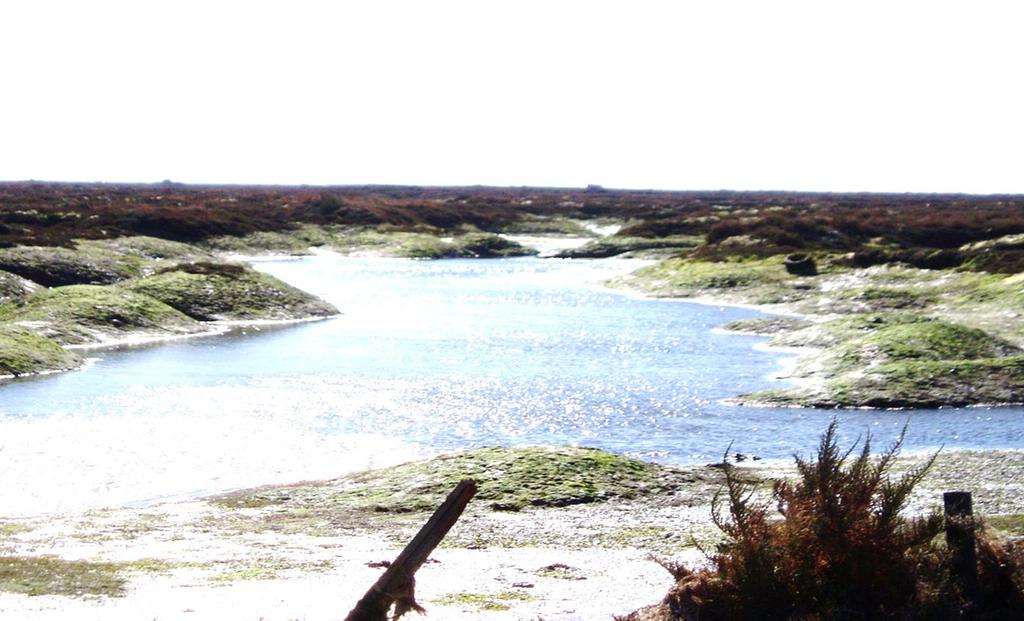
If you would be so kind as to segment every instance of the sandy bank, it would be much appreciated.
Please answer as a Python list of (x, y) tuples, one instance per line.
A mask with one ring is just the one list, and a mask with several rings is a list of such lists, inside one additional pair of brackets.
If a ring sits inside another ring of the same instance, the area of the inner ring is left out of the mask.
[[(73, 597), (0, 593), (0, 611), (5, 617), (30, 620), (95, 619), (339, 620), (382, 571), (367, 564), (392, 559), (423, 520), (424, 515), (398, 515), (371, 526), (342, 520), (333, 532), (283, 532), (270, 529), (276, 518), (274, 508), (229, 508), (203, 500), (4, 521), (0, 543), (8, 555), (45, 555), (116, 563), (127, 582), (123, 597)], [(710, 503), (718, 483), (713, 467), (686, 468), (693, 481), (669, 493), (637, 500), (619, 500), (567, 507), (495, 512), (474, 504), (418, 575), (418, 598), (429, 609), (428, 619), (604, 619), (659, 600), (671, 583), (670, 575), (648, 557), (653, 552), (664, 558), (697, 562), (702, 558), (693, 541), (708, 545), (718, 536), (710, 523)], [(939, 505), (942, 491), (965, 488), (974, 492), (976, 511), (989, 515), (1024, 514), (1024, 451), (961, 451), (941, 454), (935, 467), (916, 492), (911, 505), (914, 512), (930, 511)], [(791, 476), (792, 464), (778, 461), (743, 467), (746, 477)], [(897, 469), (918, 463), (925, 456), (906, 456)]]

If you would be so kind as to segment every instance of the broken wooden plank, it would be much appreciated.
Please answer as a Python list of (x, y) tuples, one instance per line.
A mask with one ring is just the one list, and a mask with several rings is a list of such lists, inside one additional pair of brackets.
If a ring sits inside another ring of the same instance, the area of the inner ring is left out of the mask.
[(349, 613), (345, 621), (386, 621), (388, 610), (395, 605), (394, 618), (398, 618), (410, 610), (424, 611), (415, 600), (415, 573), (445, 536), (461, 515), (468, 503), (478, 490), (474, 480), (463, 480), (455, 488), (390, 566)]

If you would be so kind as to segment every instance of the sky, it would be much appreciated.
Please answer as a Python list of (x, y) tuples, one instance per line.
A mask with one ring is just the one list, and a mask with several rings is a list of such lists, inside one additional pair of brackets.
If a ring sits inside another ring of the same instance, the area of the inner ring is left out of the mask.
[(0, 180), (39, 180), (275, 184), (376, 184), (546, 186), (577, 187), (593, 183), (614, 188), (1024, 193), (1024, 3), (975, 1), (738, 1), (425, 1), (107, 1), (8, 0), (0, 8)]

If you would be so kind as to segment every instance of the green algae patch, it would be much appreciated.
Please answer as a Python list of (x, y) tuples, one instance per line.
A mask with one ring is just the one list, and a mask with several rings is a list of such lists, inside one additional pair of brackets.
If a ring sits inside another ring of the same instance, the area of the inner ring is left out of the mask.
[(87, 596), (124, 596), (126, 589), (126, 580), (120, 576), (121, 565), (115, 563), (67, 560), (51, 556), (0, 556), (0, 591), (24, 594), (32, 596), (55, 595), (74, 597)]
[(153, 298), (196, 320), (207, 321), (222, 319), (245, 320), (294, 319), (335, 315), (339, 312), (334, 306), (268, 275), (240, 264), (200, 262), (177, 265), (149, 276), (122, 283), (120, 288)]
[(985, 277), (972, 289), (964, 293), (958, 302), (964, 305), (978, 305), (993, 306), (1001, 309), (1018, 311), (1024, 307), (1024, 273), (1007, 276), (995, 275)]
[(1024, 514), (1011, 514), (1007, 515), (989, 516), (984, 518), (984, 524), (986, 528), (1011, 537), (1024, 537)]
[(840, 370), (851, 370), (880, 362), (918, 360), (943, 361), (955, 361), (1002, 357), (1021, 353), (1018, 348), (979, 329), (971, 328), (941, 320), (923, 318), (918, 321), (909, 321), (881, 327), (864, 336), (852, 339), (844, 343), (834, 352), (830, 352)]
[(345, 494), (346, 499), (376, 511), (399, 512), (433, 510), (459, 480), (470, 478), (477, 481), (480, 488), (474, 502), (485, 502), (491, 509), (516, 511), (529, 507), (561, 506), (602, 501), (612, 498), (634, 498), (658, 490), (657, 467), (642, 461), (594, 449), (568, 447), (556, 448), (508, 448), (490, 447), (443, 456), (424, 462), (417, 462), (365, 473), (353, 477), (359, 486)]
[(65, 345), (96, 343), (112, 337), (121, 337), (140, 331), (164, 335), (195, 333), (203, 329), (194, 320), (158, 300), (146, 295), (118, 287), (91, 285), (73, 285), (43, 290), (0, 307), (0, 321), (13, 323)]
[(638, 270), (622, 281), (625, 285), (638, 288), (656, 295), (688, 297), (712, 290), (725, 290), (775, 284), (791, 281), (796, 278), (786, 272), (782, 257), (771, 257), (767, 259), (754, 259), (710, 262), (681, 258), (667, 259), (656, 264)]
[(29, 375), (46, 371), (66, 370), (76, 368), (83, 362), (80, 356), (63, 348), (54, 340), (34, 334), (28, 330), (7, 325), (0, 325), (0, 376), (10, 375), (15, 376)]
[(934, 408), (944, 406), (990, 405), (1024, 403), (1024, 355), (996, 358), (982, 358), (970, 360), (945, 360), (907, 359), (883, 362), (863, 369), (858, 368), (823, 379), (820, 386), (807, 389), (778, 389), (749, 394), (739, 398), (746, 402), (773, 405), (825, 407), (916, 408)]
[[(935, 298), (930, 291), (909, 287), (865, 286), (845, 289), (837, 294), (832, 302), (830, 312), (837, 312), (842, 310), (846, 312), (899, 310), (904, 309), (921, 309), (935, 302)], [(840, 306), (848, 307), (841, 310)]]
[(814, 322), (789, 331), (783, 330), (774, 336), (768, 344), (778, 347), (801, 347), (824, 348), (832, 347), (851, 340), (866, 336), (886, 327), (924, 321), (929, 319), (917, 314), (888, 312), (890, 313), (866, 313), (843, 316), (823, 322)]
[(914, 313), (889, 312), (847, 316), (781, 334), (772, 339), (771, 345), (815, 347), (820, 351), (799, 360), (793, 376), (811, 381), (802, 387), (762, 391), (739, 397), (740, 402), (787, 406), (906, 408), (1012, 403), (1024, 401), (1024, 375), (1021, 371), (1022, 350), (1009, 342), (979, 329)]
[(117, 253), (95, 246), (86, 246), (75, 248), (32, 246), (21, 246), (0, 249), (0, 269), (17, 275), (47, 287), (53, 287), (77, 284), (110, 284), (139, 275), (142, 271), (143, 262), (140, 258)]
[(452, 238), (450, 244), (454, 247), (452, 256), (468, 258), (492, 258), (526, 256), (537, 254), (536, 250), (528, 248), (516, 242), (496, 234), (484, 233), (469, 233)]
[(437, 605), (468, 608), (481, 611), (510, 611), (512, 602), (522, 602), (536, 599), (532, 595), (518, 591), (503, 591), (496, 593), (481, 593), (461, 592), (444, 595), (432, 601)]
[(34, 527), (25, 524), (13, 522), (0, 522), (0, 538), (5, 537), (10, 537), (33, 531)]
[[(657, 465), (594, 449), (567, 447), (496, 448), (491, 447), (440, 456), (433, 459), (349, 475), (332, 481), (240, 491), (212, 498), (211, 503), (237, 511), (233, 519), (240, 532), (255, 528), (280, 532), (302, 532), (315, 535), (336, 533), (340, 529), (365, 528), (382, 519), (393, 525), (407, 521), (415, 527), (425, 513), (433, 512), (460, 480), (470, 478), (478, 481), (479, 491), (469, 507), (473, 511), (517, 511), (533, 508), (558, 507), (618, 499), (633, 499), (669, 494), (685, 482), (685, 476)], [(220, 519), (214, 528), (231, 528), (232, 520)]]
[(860, 407), (893, 408), (957, 406), (985, 404), (1024, 403), (1024, 356), (971, 360), (918, 360), (883, 363), (860, 375), (841, 376), (829, 382), (829, 391), (836, 405)]

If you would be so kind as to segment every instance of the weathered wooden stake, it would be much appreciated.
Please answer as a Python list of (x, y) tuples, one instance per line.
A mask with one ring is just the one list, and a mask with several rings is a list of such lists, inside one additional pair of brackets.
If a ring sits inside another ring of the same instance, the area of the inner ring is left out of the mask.
[(945, 516), (945, 531), (947, 545), (951, 552), (950, 567), (953, 578), (958, 581), (962, 594), (968, 602), (977, 603), (979, 591), (975, 534), (972, 505), (972, 497), (970, 492), (955, 491), (943, 493)]
[(395, 619), (410, 610), (424, 611), (415, 601), (414, 590), (414, 574), (459, 518), (469, 501), (477, 493), (477, 483), (472, 480), (463, 480), (455, 488), (413, 539), (346, 617), (346, 621), (386, 621), (388, 609), (395, 604)]

